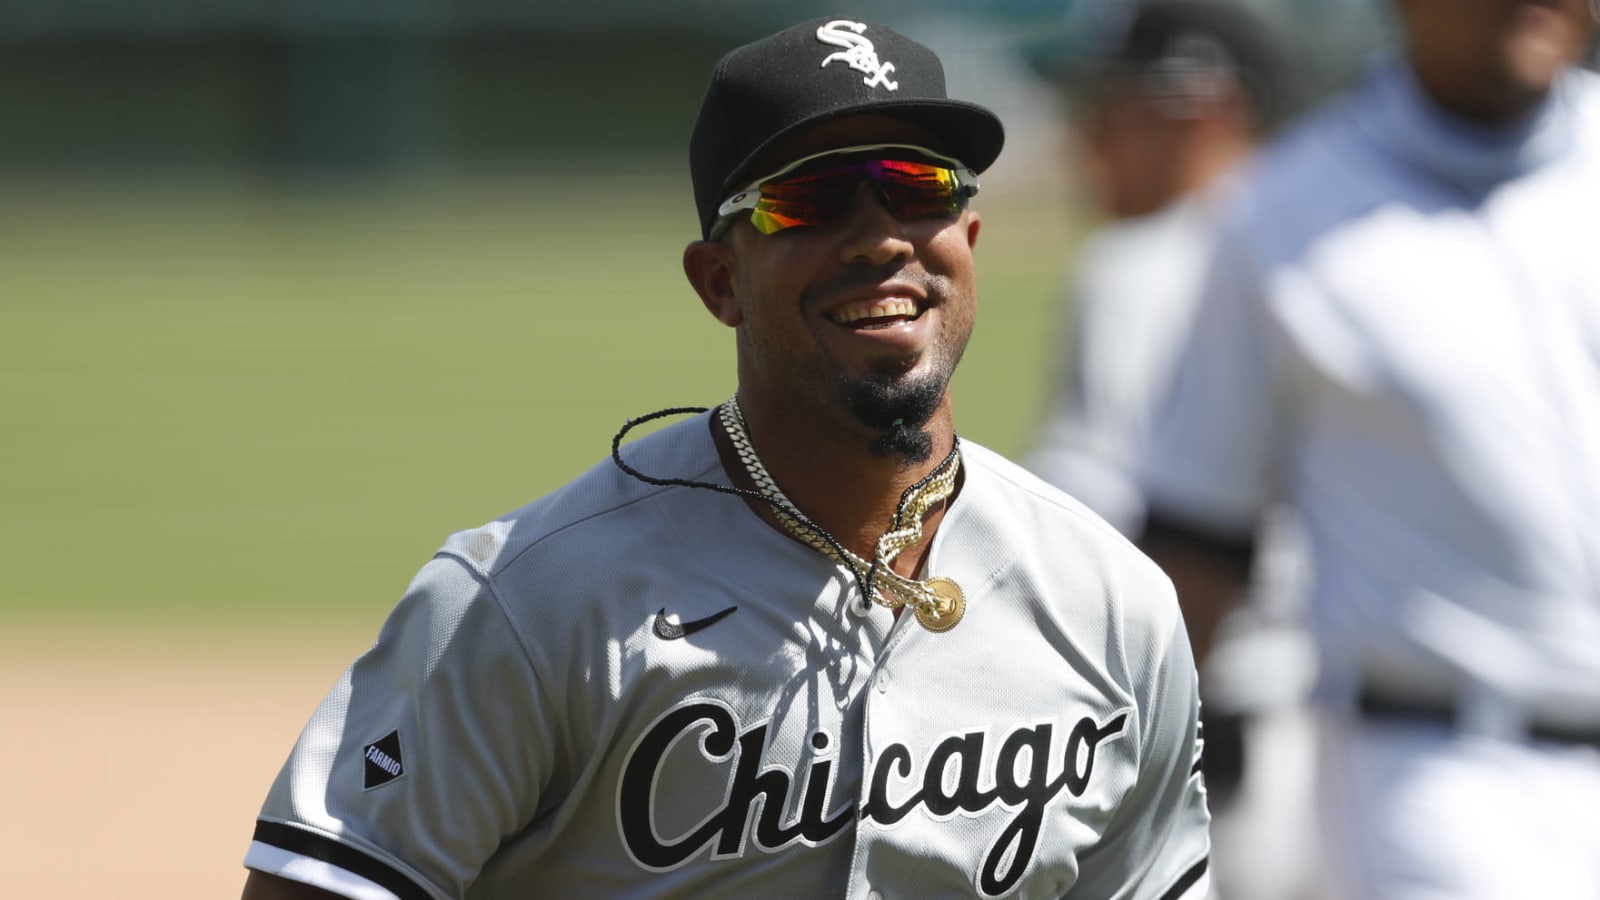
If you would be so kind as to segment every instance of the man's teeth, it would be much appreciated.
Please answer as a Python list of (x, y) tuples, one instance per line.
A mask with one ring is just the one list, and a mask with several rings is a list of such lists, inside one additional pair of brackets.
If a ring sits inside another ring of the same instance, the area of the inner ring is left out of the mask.
[(915, 317), (917, 313), (917, 306), (912, 300), (903, 298), (894, 298), (877, 300), (864, 304), (851, 304), (835, 312), (832, 317), (834, 321), (840, 324), (848, 324), (865, 319), (872, 319), (894, 317)]

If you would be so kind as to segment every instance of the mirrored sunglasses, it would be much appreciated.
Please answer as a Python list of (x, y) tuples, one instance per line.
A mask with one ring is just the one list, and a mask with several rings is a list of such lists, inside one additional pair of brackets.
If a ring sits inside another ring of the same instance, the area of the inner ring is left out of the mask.
[(869, 179), (893, 215), (902, 220), (956, 215), (980, 189), (974, 172), (956, 160), (915, 145), (879, 144), (840, 148), (800, 159), (738, 192), (721, 204), (710, 237), (714, 240), (727, 231), (739, 211), (750, 210), (750, 220), (759, 232), (770, 235), (791, 227), (829, 225), (846, 220), (853, 212), (859, 183)]

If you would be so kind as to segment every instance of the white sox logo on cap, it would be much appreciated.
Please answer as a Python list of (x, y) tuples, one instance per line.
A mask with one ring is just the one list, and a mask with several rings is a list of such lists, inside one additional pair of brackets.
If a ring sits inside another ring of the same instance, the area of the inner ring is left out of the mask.
[(834, 61), (842, 61), (851, 68), (868, 76), (862, 80), (869, 87), (882, 86), (891, 91), (898, 90), (898, 82), (888, 80), (888, 75), (896, 69), (892, 62), (880, 62), (873, 43), (863, 35), (867, 26), (863, 23), (846, 20), (833, 20), (818, 28), (816, 34), (818, 42), (846, 49), (831, 54), (824, 58), (821, 64), (824, 68)]

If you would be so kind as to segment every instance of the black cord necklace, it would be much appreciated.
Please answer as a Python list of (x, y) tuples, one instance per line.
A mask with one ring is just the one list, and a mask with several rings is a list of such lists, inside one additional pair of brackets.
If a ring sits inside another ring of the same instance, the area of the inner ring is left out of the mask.
[[(804, 515), (795, 516), (792, 504), (780, 493), (776, 496), (761, 492), (692, 479), (656, 477), (643, 472), (625, 462), (620, 451), (623, 438), (636, 427), (668, 416), (701, 414), (709, 410), (705, 407), (671, 407), (628, 419), (612, 439), (611, 458), (619, 470), (641, 482), (659, 486), (677, 486), (702, 489), (764, 502), (773, 508), (783, 521), (796, 523), (814, 533), (834, 552), (824, 554), (843, 564), (850, 570), (865, 603), (872, 604), (882, 561), (876, 558), (864, 568), (852, 561), (855, 557), (828, 532)], [(920, 480), (903, 491), (897, 504), (893, 527), (900, 528), (908, 503), (931, 482), (946, 471), (959, 458), (959, 438), (955, 438), (949, 453), (943, 461)], [(941, 616), (917, 609), (919, 621), (931, 630), (946, 630), (958, 622), (964, 602), (959, 599), (959, 589), (946, 579), (938, 579), (956, 590), (955, 608)]]

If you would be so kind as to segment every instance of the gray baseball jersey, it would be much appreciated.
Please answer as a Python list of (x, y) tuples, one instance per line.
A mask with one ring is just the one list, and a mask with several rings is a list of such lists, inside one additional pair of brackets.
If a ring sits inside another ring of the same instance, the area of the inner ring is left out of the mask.
[[(559, 491), (484, 527), (454, 535), (412, 583), (371, 650), (355, 662), (313, 716), (266, 799), (245, 864), (356, 898), (528, 898), (537, 896), (1201, 898), (1207, 890), (1208, 817), (1199, 776), (1196, 676), (1170, 581), (1111, 528), (1060, 493), (980, 446), (964, 441), (964, 483), (935, 536), (927, 568), (965, 588), (968, 612), (954, 631), (933, 633), (880, 607), (866, 607), (846, 570), (765, 524), (740, 499), (702, 489), (643, 485), (605, 462)], [(628, 462), (648, 474), (728, 484), (703, 414), (625, 447)]]

